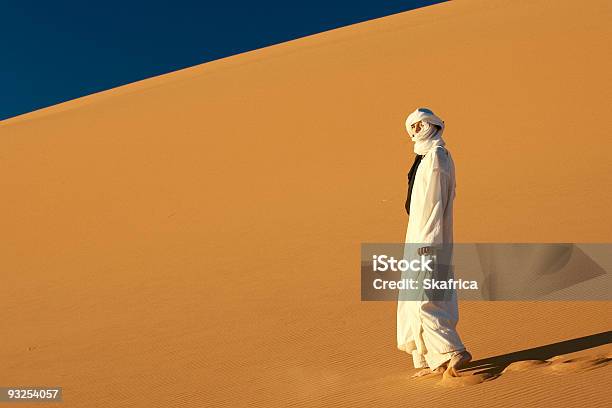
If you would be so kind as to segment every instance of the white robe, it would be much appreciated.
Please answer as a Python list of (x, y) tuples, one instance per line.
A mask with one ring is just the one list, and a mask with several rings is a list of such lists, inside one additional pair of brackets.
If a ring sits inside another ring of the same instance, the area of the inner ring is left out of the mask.
[[(455, 170), (451, 154), (442, 146), (438, 145), (431, 148), (422, 158), (415, 177), (410, 206), (410, 214), (405, 243), (426, 245), (417, 245), (417, 247), (440, 244), (451, 244), (453, 240), (453, 202), (455, 195)], [(450, 359), (450, 353), (465, 349), (456, 330), (458, 318), (458, 306), (455, 292), (450, 301), (419, 300), (409, 301), (398, 301), (397, 318), (397, 343), (399, 349), (412, 354), (414, 366), (436, 368)]]

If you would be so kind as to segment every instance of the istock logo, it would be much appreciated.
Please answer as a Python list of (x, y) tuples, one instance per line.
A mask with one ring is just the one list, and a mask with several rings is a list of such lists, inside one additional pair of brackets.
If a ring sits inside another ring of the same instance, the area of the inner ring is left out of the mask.
[(433, 272), (432, 264), (434, 262), (432, 258), (427, 259), (425, 256), (421, 256), (420, 259), (414, 259), (409, 261), (405, 259), (398, 260), (391, 256), (383, 255), (373, 255), (373, 271), (380, 272), (388, 272), (386, 271), (401, 272), (412, 271)]

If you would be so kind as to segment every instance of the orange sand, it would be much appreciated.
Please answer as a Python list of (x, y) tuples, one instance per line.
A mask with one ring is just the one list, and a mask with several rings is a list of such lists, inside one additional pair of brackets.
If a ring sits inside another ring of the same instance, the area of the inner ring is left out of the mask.
[(462, 302), (460, 332), (477, 360), (495, 357), (488, 366), (489, 381), (471, 386), (477, 369), (465, 373), (469, 380), (426, 379), (411, 382), (409, 357), (395, 349), (395, 304), (359, 302), (359, 243), (402, 241), (405, 231), (405, 174), (412, 160), (411, 145), (402, 125), (407, 114), (420, 104), (434, 109), (447, 123), (446, 139), (456, 161), (458, 181), (455, 236), (458, 242), (611, 242), (610, 99), (612, 4), (608, 1), (491, 1), (454, 1), (382, 18), (231, 57), (114, 89), (0, 122), (0, 227), (5, 236), (0, 252), (2, 274), (0, 319), (0, 386), (57, 385), (64, 387), (64, 407), (291, 406), (415, 406), (440, 403), (467, 406), (605, 406), (609, 403), (610, 347), (598, 337), (575, 350), (557, 346), (518, 355), (519, 362), (503, 355), (611, 330), (610, 302)]

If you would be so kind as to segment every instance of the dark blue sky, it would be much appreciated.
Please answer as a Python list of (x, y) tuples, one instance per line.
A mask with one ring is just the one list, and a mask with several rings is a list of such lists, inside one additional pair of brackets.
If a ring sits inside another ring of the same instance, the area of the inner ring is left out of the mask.
[(0, 120), (85, 95), (161, 74), (254, 49), (359, 22), (441, 2), (440, 0), (385, 0), (269, 1), (222, 1), (218, 2), (178, 0), (170, 1), (62, 1), (4, 0), (0, 9), (0, 34), (3, 43), (0, 70)]

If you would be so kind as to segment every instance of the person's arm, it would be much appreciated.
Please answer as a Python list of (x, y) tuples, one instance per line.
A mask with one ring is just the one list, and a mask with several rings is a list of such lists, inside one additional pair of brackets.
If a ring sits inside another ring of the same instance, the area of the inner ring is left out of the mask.
[(440, 247), (443, 243), (443, 224), (444, 214), (449, 198), (447, 184), (450, 181), (448, 175), (440, 165), (439, 151), (435, 153), (433, 167), (429, 175), (425, 181), (425, 197), (423, 201), (423, 207), (421, 210), (425, 221), (421, 231), (421, 243), (430, 245), (419, 248), (416, 252), (420, 255), (432, 254), (436, 247)]

